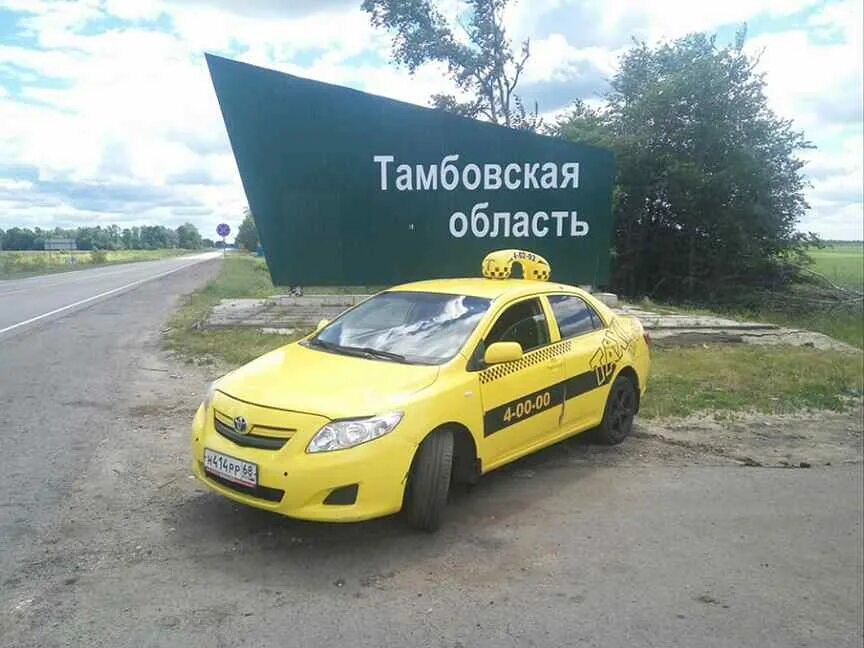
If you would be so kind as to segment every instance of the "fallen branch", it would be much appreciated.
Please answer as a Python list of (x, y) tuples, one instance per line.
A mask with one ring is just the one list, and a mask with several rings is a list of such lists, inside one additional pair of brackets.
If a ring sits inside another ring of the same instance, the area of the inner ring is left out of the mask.
[(864, 297), (864, 292), (861, 292), (837, 285), (824, 275), (808, 268), (803, 267), (799, 268), (804, 272), (818, 278), (837, 291), (856, 295), (860, 297)]

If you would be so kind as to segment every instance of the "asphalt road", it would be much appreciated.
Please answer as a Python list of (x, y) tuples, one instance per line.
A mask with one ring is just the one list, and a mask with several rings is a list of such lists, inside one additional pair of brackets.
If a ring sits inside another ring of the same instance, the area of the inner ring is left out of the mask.
[(154, 261), (124, 264), (18, 279), (0, 281), (0, 338), (30, 326), (70, 312), (137, 286), (144, 282), (182, 270), (192, 264), (218, 257), (219, 253), (212, 252)]
[(0, 574), (8, 574), (15, 553), (41, 534), (54, 519), (74, 484), (87, 476), (83, 473), (94, 450), (94, 436), (110, 430), (123, 394), (140, 369), (141, 345), (156, 348), (160, 324), (171, 311), (179, 294), (193, 290), (205, 276), (212, 276), (218, 264), (210, 254), (138, 263), (0, 282), (0, 406), (6, 431), (0, 435), (0, 494)]
[(611, 450), (573, 439), (484, 478), (476, 489), (455, 494), (443, 529), (433, 536), (411, 532), (396, 518), (347, 526), (301, 523), (240, 506), (204, 491), (188, 475), (188, 425), (206, 384), (222, 369), (182, 364), (159, 352), (159, 331), (180, 296), (205, 282), (219, 268), (216, 261), (201, 263), (23, 327), (0, 339), (0, 405), (6, 430), (0, 434), (0, 646), (209, 646), (411, 646), (505, 646), (858, 647), (862, 639), (862, 469), (860, 463), (793, 469), (743, 467), (730, 459), (640, 435)]

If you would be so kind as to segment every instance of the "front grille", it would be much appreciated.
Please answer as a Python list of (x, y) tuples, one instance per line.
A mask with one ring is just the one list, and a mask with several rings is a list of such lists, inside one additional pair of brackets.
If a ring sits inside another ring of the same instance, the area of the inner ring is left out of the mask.
[(218, 416), (214, 415), (214, 428), (220, 435), (230, 440), (240, 446), (271, 450), (277, 450), (282, 448), (289, 439), (284, 438), (268, 437), (250, 434), (239, 434), (230, 426), (220, 420)]
[(260, 499), (272, 502), (280, 502), (284, 495), (284, 491), (279, 489), (275, 489), (259, 485), (254, 487), (238, 484), (207, 471), (201, 464), (207, 478), (229, 489)]

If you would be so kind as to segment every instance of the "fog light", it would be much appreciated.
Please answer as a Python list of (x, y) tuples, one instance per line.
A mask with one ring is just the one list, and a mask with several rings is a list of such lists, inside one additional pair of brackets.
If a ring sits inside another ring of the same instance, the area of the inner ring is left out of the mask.
[(323, 502), (326, 505), (352, 505), (356, 503), (358, 491), (358, 484), (353, 484), (351, 485), (337, 488), (330, 492)]

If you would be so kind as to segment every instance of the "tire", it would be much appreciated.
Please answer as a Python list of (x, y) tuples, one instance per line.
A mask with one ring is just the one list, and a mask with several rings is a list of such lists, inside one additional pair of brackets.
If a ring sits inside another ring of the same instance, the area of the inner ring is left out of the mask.
[(452, 431), (447, 429), (439, 429), (427, 436), (419, 447), (412, 466), (405, 501), (405, 511), (409, 525), (418, 530), (435, 531), (440, 525), (442, 514), (446, 503), (450, 485), (453, 460), (454, 439)]
[(614, 382), (610, 390), (601, 424), (595, 431), (595, 438), (601, 443), (608, 445), (620, 444), (631, 432), (636, 409), (637, 399), (636, 389), (632, 380), (628, 377), (619, 375)]

